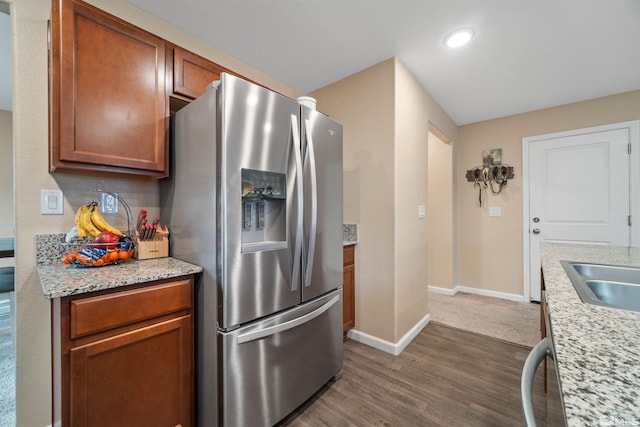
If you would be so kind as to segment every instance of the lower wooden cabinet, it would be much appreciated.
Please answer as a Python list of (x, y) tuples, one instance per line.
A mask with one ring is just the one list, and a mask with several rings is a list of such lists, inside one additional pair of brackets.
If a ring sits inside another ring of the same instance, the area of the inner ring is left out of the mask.
[(343, 248), (343, 339), (347, 340), (347, 331), (355, 326), (355, 245), (348, 245)]
[(61, 368), (61, 392), (60, 399), (62, 426), (190, 426), (194, 424), (194, 353), (193, 314), (193, 277), (189, 277), (162, 281), (109, 291), (62, 298), (60, 304)]

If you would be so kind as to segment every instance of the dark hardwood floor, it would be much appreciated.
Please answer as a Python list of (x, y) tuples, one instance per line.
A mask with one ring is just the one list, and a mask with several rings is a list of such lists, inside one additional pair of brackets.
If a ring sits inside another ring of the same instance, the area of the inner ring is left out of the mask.
[[(345, 342), (345, 356), (342, 379), (328, 384), (295, 412), (281, 422), (279, 426), (301, 427), (306, 426), (461, 426), (520, 426), (524, 425), (520, 394), (520, 376), (522, 367), (530, 349), (487, 337), (441, 325), (430, 323), (399, 356), (394, 356), (351, 340)], [(564, 426), (556, 385), (549, 381), (549, 412), (545, 403), (543, 370), (541, 365), (534, 384), (534, 398), (538, 426)]]

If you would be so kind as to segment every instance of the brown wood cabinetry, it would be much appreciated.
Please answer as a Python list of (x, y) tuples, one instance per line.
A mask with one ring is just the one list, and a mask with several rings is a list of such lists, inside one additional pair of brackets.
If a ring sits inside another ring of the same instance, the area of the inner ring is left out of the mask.
[(177, 46), (173, 48), (172, 68), (172, 87), (171, 96), (181, 99), (193, 100), (204, 93), (208, 84), (220, 78), (220, 73), (225, 72), (230, 73), (230, 71), (187, 50)]
[(194, 391), (193, 278), (189, 277), (160, 281), (149, 284), (64, 298), (60, 299), (61, 385), (61, 410), (62, 426), (123, 426), (127, 425), (182, 426), (193, 426)]
[(348, 245), (343, 248), (343, 339), (346, 340), (347, 336), (347, 331), (355, 326), (355, 245)]
[(123, 173), (160, 179), (168, 175), (168, 104), (165, 81), (165, 41), (149, 33), (83, 2), (75, 0), (54, 0), (52, 10), (50, 60), (50, 127), (50, 170), (78, 170)]

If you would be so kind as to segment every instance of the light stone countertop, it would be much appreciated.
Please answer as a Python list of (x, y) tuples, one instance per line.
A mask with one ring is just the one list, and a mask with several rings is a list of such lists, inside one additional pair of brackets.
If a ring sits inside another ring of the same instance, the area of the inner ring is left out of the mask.
[(119, 264), (107, 265), (100, 267), (75, 267), (71, 265), (65, 265), (61, 261), (66, 251), (61, 245), (64, 241), (65, 234), (36, 235), (36, 262), (41, 286), (45, 297), (50, 299), (91, 292), (165, 279), (169, 279), (198, 273), (202, 271), (202, 267), (169, 257), (144, 260), (129, 259)]
[(551, 332), (556, 358), (556, 365), (565, 414), (568, 426), (601, 426), (605, 425), (640, 426), (640, 313), (590, 304), (582, 302), (561, 264), (560, 260), (640, 267), (640, 248), (549, 243), (541, 243), (542, 264), (549, 312)]
[(359, 232), (359, 228), (358, 224), (343, 224), (343, 246), (358, 244)]
[[(77, 267), (61, 264), (64, 250), (59, 245), (64, 241), (64, 234), (36, 235), (37, 258), (38, 272), (44, 296), (48, 298), (55, 298), (115, 288), (140, 283), (183, 276), (202, 272), (203, 268), (171, 257), (146, 260), (128, 260), (116, 265), (108, 265), (101, 267)], [(358, 244), (358, 224), (343, 224), (343, 245)]]
[(202, 272), (203, 268), (174, 258), (166, 257), (157, 259), (141, 260), (130, 259), (119, 264), (93, 268), (93, 267), (80, 268), (60, 263), (42, 265), (38, 265), (38, 273), (45, 298), (55, 298), (114, 288), (164, 279), (168, 279)]

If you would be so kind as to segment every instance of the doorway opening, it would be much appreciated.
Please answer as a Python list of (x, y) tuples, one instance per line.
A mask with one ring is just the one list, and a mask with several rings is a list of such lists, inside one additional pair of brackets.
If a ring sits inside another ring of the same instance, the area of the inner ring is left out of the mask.
[(428, 136), (428, 172), (426, 217), (428, 222), (427, 262), (427, 282), (430, 290), (438, 289), (445, 293), (454, 294), (454, 201), (453, 192), (454, 178), (453, 155), (453, 143), (431, 125)]

